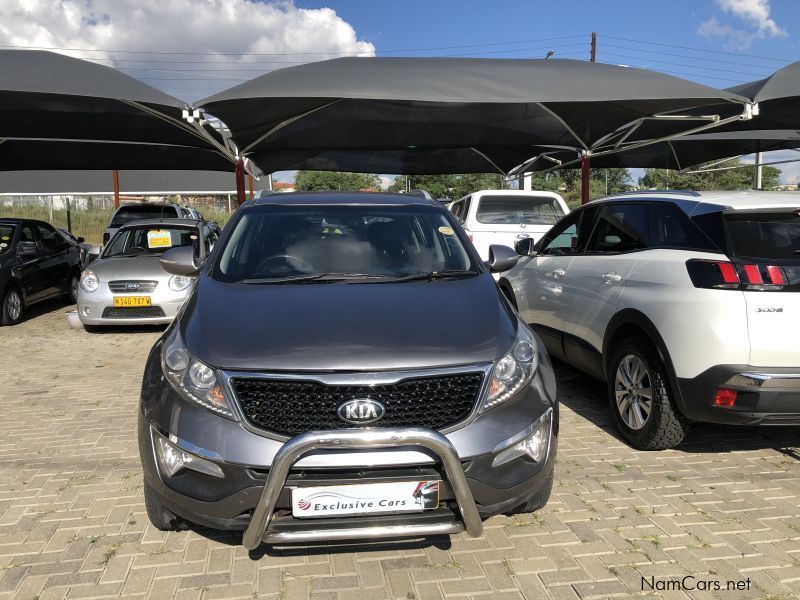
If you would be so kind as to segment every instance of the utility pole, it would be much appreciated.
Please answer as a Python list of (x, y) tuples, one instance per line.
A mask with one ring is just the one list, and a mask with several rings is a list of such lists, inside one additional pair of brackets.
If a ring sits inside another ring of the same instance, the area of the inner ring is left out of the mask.
[(755, 168), (753, 173), (752, 188), (754, 190), (761, 190), (763, 186), (762, 177), (763, 173), (762, 160), (762, 153), (758, 151), (755, 155)]
[(596, 62), (597, 37), (596, 32), (592, 32), (591, 37), (591, 45), (590, 58), (590, 62)]

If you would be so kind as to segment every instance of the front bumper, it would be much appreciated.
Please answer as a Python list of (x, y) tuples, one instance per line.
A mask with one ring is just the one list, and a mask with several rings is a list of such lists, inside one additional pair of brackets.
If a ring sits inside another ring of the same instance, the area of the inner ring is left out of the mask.
[[(776, 368), (754, 367), (747, 365), (718, 365), (707, 370), (694, 378), (679, 378), (678, 382), (684, 402), (687, 417), (696, 421), (726, 424), (751, 425), (800, 425), (800, 368)], [(719, 389), (735, 390), (737, 394), (734, 406), (714, 406), (714, 399)]]
[[(146, 483), (166, 508), (191, 522), (219, 529), (247, 530), (245, 545), (255, 547), (263, 540), (269, 543), (435, 535), (465, 530), (471, 535), (481, 535), (480, 519), (516, 509), (546, 496), (552, 482), (558, 430), (558, 415), (552, 369), (545, 357), (534, 382), (516, 397), (448, 434), (417, 428), (356, 428), (302, 434), (287, 441), (272, 439), (245, 428), (241, 423), (222, 418), (183, 400), (162, 380), (157, 345), (146, 367), (139, 424), (139, 445)], [(424, 512), (316, 519), (295, 519), (291, 514), (291, 491), (293, 487), (420, 480), (442, 480), (439, 509)], [(522, 456), (494, 467), (498, 441), (511, 438), (551, 409), (549, 444), (545, 458), (539, 463)], [(150, 428), (168, 436), (172, 442), (188, 452), (214, 461), (224, 472), (224, 479), (188, 470), (167, 478), (157, 467)]]
[[(168, 281), (159, 281), (155, 292), (148, 294), (137, 294), (111, 293), (106, 282), (101, 282), (99, 289), (94, 292), (88, 293), (80, 289), (78, 296), (77, 309), (80, 320), (84, 325), (99, 326), (162, 324), (172, 323), (180, 308), (191, 293), (192, 286), (182, 291), (173, 291), (168, 288)], [(124, 309), (113, 310), (114, 296), (150, 296), (150, 307), (134, 307), (130, 310)]]

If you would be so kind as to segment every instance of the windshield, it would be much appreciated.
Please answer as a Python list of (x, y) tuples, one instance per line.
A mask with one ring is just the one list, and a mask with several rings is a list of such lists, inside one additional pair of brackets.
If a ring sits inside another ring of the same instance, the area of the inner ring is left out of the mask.
[(6, 223), (0, 223), (0, 254), (7, 252), (10, 248), (15, 228), (15, 225)]
[(167, 218), (175, 218), (179, 216), (174, 206), (163, 205), (154, 205), (128, 205), (120, 207), (113, 217), (111, 223), (111, 227), (119, 227), (126, 223), (137, 220), (141, 220)]
[(198, 229), (194, 227), (176, 227), (143, 226), (124, 228), (118, 232), (106, 247), (103, 258), (121, 256), (160, 255), (172, 248), (183, 246), (194, 246), (197, 254)]
[(237, 223), (222, 252), (214, 271), (214, 278), (223, 281), (260, 280), (345, 274), (361, 277), (403, 277), (443, 272), (478, 271), (441, 208), (422, 206), (277, 206), (262, 205), (246, 212)]
[(554, 224), (565, 214), (555, 198), (543, 196), (485, 195), (480, 197), (476, 217), (477, 221), (484, 224), (512, 225), (527, 224)]
[(726, 216), (727, 228), (734, 256), (762, 259), (800, 259), (800, 216), (799, 212), (749, 213), (742, 210), (741, 214), (733, 213)]

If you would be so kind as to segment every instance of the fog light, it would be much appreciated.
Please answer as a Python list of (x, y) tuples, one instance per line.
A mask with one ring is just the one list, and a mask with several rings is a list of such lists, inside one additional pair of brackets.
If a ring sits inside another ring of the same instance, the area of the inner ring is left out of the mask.
[(547, 455), (549, 445), (552, 422), (552, 408), (548, 408), (546, 412), (529, 427), (495, 447), (495, 452), (501, 448), (507, 447), (495, 456), (491, 466), (496, 467), (523, 456), (527, 456), (536, 462), (543, 462)]
[(737, 396), (737, 391), (723, 388), (718, 388), (714, 401), (714, 405), (717, 406), (729, 407), (734, 406)]
[(224, 478), (224, 473), (217, 464), (187, 452), (172, 443), (167, 438), (151, 428), (155, 452), (161, 472), (170, 478), (185, 468), (216, 477)]
[(91, 313), (91, 308), (88, 306), (84, 306), (82, 309), (82, 314), (85, 316), (89, 316)]

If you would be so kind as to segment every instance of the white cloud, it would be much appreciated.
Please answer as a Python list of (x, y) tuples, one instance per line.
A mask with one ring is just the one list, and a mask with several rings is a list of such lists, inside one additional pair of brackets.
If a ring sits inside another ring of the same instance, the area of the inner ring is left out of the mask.
[(274, 69), (298, 63), (332, 58), (343, 54), (373, 56), (376, 50), (371, 43), (359, 40), (353, 27), (329, 8), (305, 9), (296, 7), (292, 0), (261, 2), (249, 0), (0, 0), (0, 45), (142, 51), (213, 53), (209, 55), (161, 54), (138, 54), (68, 51), (64, 53), (114, 66), (184, 100), (192, 101)]
[(776, 23), (770, 16), (771, 11), (769, 0), (715, 0), (715, 2), (724, 13), (729, 14), (743, 22), (748, 27), (747, 29), (737, 28), (729, 24), (723, 24), (714, 16), (703, 22), (698, 29), (698, 34), (708, 39), (719, 38), (726, 40), (724, 46), (731, 50), (743, 50), (749, 48), (754, 40), (769, 37), (785, 37), (788, 33)]

